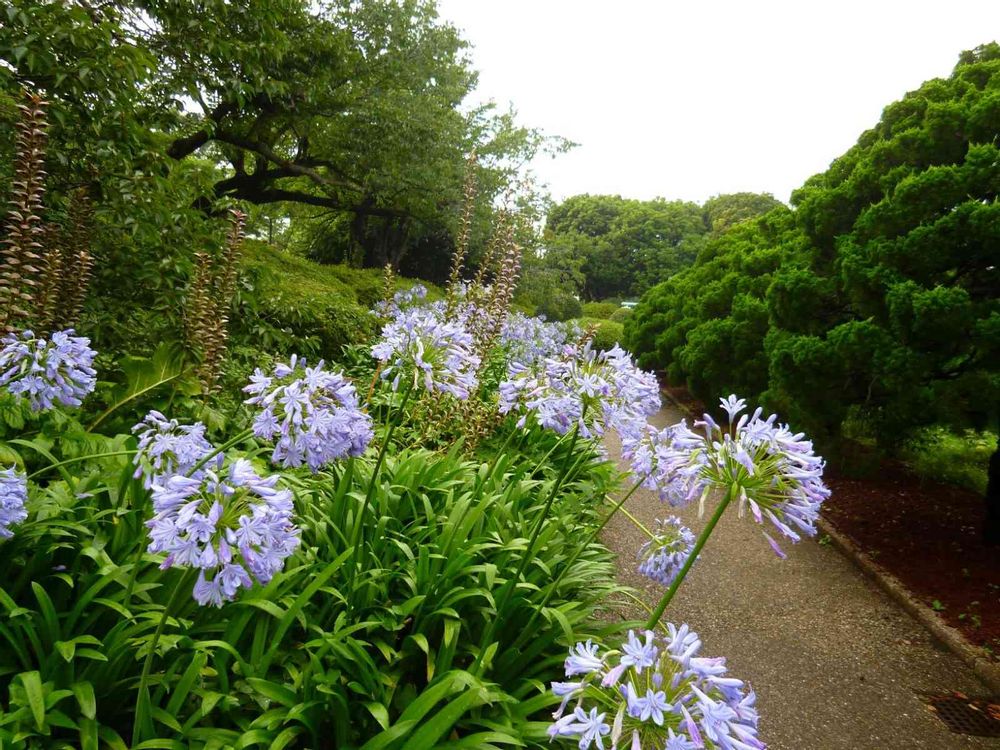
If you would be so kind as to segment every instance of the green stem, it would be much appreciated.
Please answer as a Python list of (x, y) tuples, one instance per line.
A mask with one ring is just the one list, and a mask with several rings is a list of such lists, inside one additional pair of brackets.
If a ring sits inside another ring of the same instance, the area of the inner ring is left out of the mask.
[(647, 624), (647, 630), (652, 630), (658, 623), (665, 610), (688, 573), (731, 500), (732, 490), (728, 489), (708, 523), (699, 536), (691, 553), (675, 579), (656, 607)]
[(149, 709), (148, 680), (159, 639), (164, 631), (170, 612), (178, 601), (182, 593), (189, 588), (185, 585), (188, 577), (184, 576), (174, 589), (164, 609), (150, 644), (143, 666), (140, 679), (133, 725), (132, 746), (137, 745), (140, 740), (142, 727)]
[(655, 534), (651, 531), (629, 511), (625, 507), (620, 507), (621, 512), (641, 531), (652, 541), (656, 540)]
[(238, 434), (215, 449), (203, 458), (188, 472), (188, 476), (192, 476), (218, 455), (224, 453), (239, 443), (253, 436), (253, 430), (250, 428)]
[(581, 555), (597, 537), (618, 511), (627, 512), (623, 506), (647, 478), (643, 477), (632, 486), (629, 490), (615, 505), (602, 521), (576, 549), (561, 569), (558, 575), (548, 586), (542, 601), (538, 606), (534, 608), (531, 616), (514, 645), (516, 649), (524, 640), (532, 635), (531, 626), (554, 594), (559, 584)]
[(101, 414), (86, 428), (88, 432), (94, 431), (103, 421), (118, 409), (160, 386), (177, 379), (186, 373), (182, 371), (166, 378), (164, 378), (149, 386), (141, 389), (115, 404), (114, 404)]
[[(353, 549), (353, 560), (358, 563), (360, 553), (362, 524), (368, 508), (374, 495), (377, 479), (396, 425), (391, 413), (388, 416), (386, 427), (363, 504), (356, 519), (351, 542)], [(414, 389), (414, 382), (410, 383), (403, 395), (398, 411), (401, 420), (403, 419), (405, 407)]]
[(31, 480), (53, 468), (58, 468), (70, 464), (91, 459), (129, 455), (133, 455), (138, 451), (132, 450), (126, 450), (124, 451), (94, 454), (72, 458), (50, 464), (30, 474), (26, 479)]
[(504, 611), (509, 603), (513, 592), (530, 562), (539, 535), (554, 500), (565, 479), (569, 472), (579, 433), (579, 424), (573, 431), (566, 459), (556, 481), (552, 487), (538, 519), (534, 526), (527, 548), (513, 577), (506, 582), (501, 593), (501, 600), (497, 607), (496, 613), (485, 633), (475, 660), (470, 670), (474, 675), (480, 665), (486, 649), (494, 636), (498, 622), (502, 619)]
[[(620, 594), (631, 600), (633, 604), (646, 611), (647, 614), (652, 614), (652, 609), (647, 602), (635, 594), (627, 590), (623, 590), (615, 593)], [(666, 633), (666, 628), (661, 628)]]

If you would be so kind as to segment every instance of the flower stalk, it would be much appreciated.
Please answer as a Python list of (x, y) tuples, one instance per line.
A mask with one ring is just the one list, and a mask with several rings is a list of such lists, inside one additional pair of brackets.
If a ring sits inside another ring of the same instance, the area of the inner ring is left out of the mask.
[(660, 619), (693, 565), (702, 549), (708, 540), (732, 499), (732, 488), (725, 493), (725, 494), (709, 521), (696, 540), (695, 546), (678, 573), (676, 577), (653, 611), (646, 626), (648, 630), (654, 629), (659, 623)]

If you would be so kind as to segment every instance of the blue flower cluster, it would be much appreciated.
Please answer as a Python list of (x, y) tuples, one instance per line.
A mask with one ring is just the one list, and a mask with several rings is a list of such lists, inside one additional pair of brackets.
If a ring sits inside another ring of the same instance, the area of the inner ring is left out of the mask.
[[(699, 497), (702, 505), (712, 490), (731, 491), (741, 517), (748, 511), (759, 525), (766, 518), (781, 534), (797, 543), (802, 535), (814, 536), (821, 505), (831, 493), (822, 480), (824, 463), (801, 433), (793, 434), (786, 425), (777, 424), (775, 414), (763, 419), (760, 407), (751, 415), (743, 413), (747, 404), (731, 395), (720, 404), (729, 417), (729, 424), (723, 428), (708, 414), (693, 425), (702, 432), (692, 431), (684, 421), (658, 432), (650, 428), (623, 441), (624, 453), (638, 475), (647, 476), (647, 486), (654, 487), (674, 506), (683, 506)], [(777, 554), (784, 557), (784, 553), (772, 537), (765, 533), (765, 537)]]
[(509, 314), (501, 331), (500, 342), (507, 350), (511, 360), (529, 366), (545, 358), (558, 356), (572, 339), (580, 337), (579, 327), (573, 324), (549, 322), (542, 316), (528, 316), (516, 311)]
[(251, 588), (254, 579), (265, 585), (282, 567), (285, 560), (299, 545), (299, 532), (293, 522), (292, 492), (277, 488), (278, 476), (260, 477), (247, 459), (235, 459), (225, 473), (207, 470), (201, 478), (174, 475), (152, 488), (154, 516), (147, 522), (150, 540), (148, 552), (166, 554), (161, 570), (175, 566), (200, 569), (192, 595), (200, 605), (222, 606), (223, 601), (232, 600), (241, 587)]
[(372, 348), (372, 355), (383, 364), (382, 378), (392, 378), (392, 388), (397, 390), (403, 378), (413, 378), (414, 385), (422, 384), (427, 391), (440, 391), (464, 400), (478, 387), (478, 372), (481, 360), (474, 350), (473, 337), (460, 322), (445, 319), (437, 309), (432, 307), (413, 307), (402, 311), (383, 327), (381, 338)]
[(96, 373), (92, 366), (96, 353), (89, 346), (89, 339), (75, 336), (72, 329), (52, 333), (49, 339), (37, 337), (29, 330), (8, 334), (0, 340), (0, 386), (5, 386), (12, 395), (27, 398), (31, 409), (35, 412), (53, 408), (57, 403), (72, 407), (79, 406), (84, 398), (95, 389)]
[(684, 526), (679, 518), (671, 517), (658, 522), (655, 538), (648, 541), (639, 549), (638, 556), (640, 563), (637, 569), (639, 574), (667, 587), (674, 581), (693, 550), (696, 539), (691, 530)]
[(269, 441), (276, 440), (271, 460), (285, 467), (297, 467), (305, 464), (315, 473), (324, 465), (346, 456), (359, 456), (365, 451), (373, 435), (371, 417), (361, 410), (353, 384), (340, 373), (326, 370), (322, 360), (314, 367), (308, 367), (304, 360), (293, 356), (289, 364), (280, 364), (270, 376), (257, 369), (244, 391), (252, 396), (245, 402), (260, 408), (253, 422), (253, 432), (258, 437)]
[(14, 466), (4, 470), (0, 470), (0, 538), (9, 538), (14, 535), (9, 528), (22, 522), (28, 517), (25, 505), (27, 498), (27, 480), (24, 474), (20, 472)]
[(425, 286), (418, 283), (408, 289), (397, 291), (391, 301), (383, 300), (376, 304), (372, 312), (378, 317), (384, 319), (396, 318), (403, 311), (413, 307), (423, 305), (428, 291)]
[[(553, 693), (562, 700), (548, 731), (550, 738), (573, 738), (581, 750), (590, 748), (621, 747), (628, 741), (632, 750), (694, 750), (761, 750), (766, 747), (757, 736), (758, 715), (755, 706), (755, 694), (740, 680), (728, 676), (724, 658), (700, 657), (701, 640), (687, 625), (668, 624), (665, 637), (650, 631), (638, 634), (631, 630), (621, 649), (601, 654), (598, 646), (589, 641), (575, 645), (565, 662), (566, 682), (552, 682)], [(577, 701), (572, 711), (566, 712), (571, 701)]]
[(566, 346), (559, 356), (545, 357), (530, 366), (520, 362), (513, 362), (508, 369), (508, 378), (499, 385), (500, 400), (499, 409), (502, 414), (520, 413), (519, 426), (524, 426), (530, 417), (543, 427), (564, 434), (575, 426), (579, 426), (579, 435), (588, 438), (600, 436), (608, 429), (614, 429), (624, 436), (640, 431), (647, 417), (660, 408), (659, 387), (654, 374), (638, 370), (628, 353), (616, 346), (612, 350), (596, 353), (588, 344), (582, 347)]
[[(199, 479), (203, 474), (203, 468), (192, 474), (193, 468), (215, 449), (205, 437), (206, 426), (199, 422), (192, 425), (180, 425), (176, 419), (168, 420), (162, 413), (152, 410), (132, 430), (138, 437), (138, 450), (133, 460), (135, 467), (134, 478), (143, 477), (143, 486), (148, 490), (163, 477), (178, 474), (189, 475)], [(218, 458), (221, 463), (223, 458), (220, 453)]]

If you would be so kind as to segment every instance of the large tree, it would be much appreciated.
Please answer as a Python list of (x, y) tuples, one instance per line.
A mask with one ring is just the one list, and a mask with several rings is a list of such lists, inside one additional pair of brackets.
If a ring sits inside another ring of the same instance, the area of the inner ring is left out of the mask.
[(232, 200), (261, 205), (276, 203), (306, 207), (311, 213), (290, 212), (296, 218), (323, 222), (340, 216), (355, 260), (371, 265), (400, 260), (411, 239), (446, 230), (460, 198), (467, 153), (477, 149), (480, 193), (487, 205), (522, 164), (547, 143), (537, 132), (516, 126), (512, 115), (484, 107), (468, 110), (461, 103), (476, 83), (464, 42), (453, 27), (439, 20), (433, 0), (261, 0), (253, 2), (156, 0), (54, 3), (14, 0), (0, 29), (0, 56), (9, 66), (0, 76), (8, 92), (22, 85), (43, 92), (62, 121), (53, 136), (55, 146), (84, 166), (110, 147), (134, 161), (99, 177), (104, 183), (142, 173), (161, 177), (190, 162), (214, 165), (214, 173), (199, 183), (194, 204), (210, 213)]
[[(751, 393), (765, 387), (763, 399), (829, 443), (837, 440), (846, 417), (867, 425), (882, 446), (891, 451), (921, 425), (996, 426), (1000, 401), (1000, 45), (991, 44), (963, 54), (950, 78), (930, 81), (886, 108), (880, 121), (826, 171), (809, 179), (791, 198), (796, 209), (778, 235), (768, 229), (780, 212), (733, 227), (711, 242), (694, 267), (647, 294), (627, 334), (645, 358), (688, 380), (705, 398), (719, 395), (736, 380), (711, 362), (724, 361), (742, 343), (745, 354), (732, 367), (749, 366), (754, 376), (743, 379)], [(999, 458), (991, 460), (986, 538), (1000, 543)], [(777, 258), (779, 264), (761, 268), (749, 262), (754, 258)], [(736, 255), (719, 251), (746, 244)]]
[(693, 262), (706, 231), (702, 210), (697, 204), (681, 201), (623, 199), (619, 196), (579, 195), (567, 199), (549, 212), (546, 225), (546, 238), (550, 243), (573, 247), (582, 260), (584, 279), (582, 294), (589, 299), (602, 299), (640, 294), (656, 282), (667, 277)]

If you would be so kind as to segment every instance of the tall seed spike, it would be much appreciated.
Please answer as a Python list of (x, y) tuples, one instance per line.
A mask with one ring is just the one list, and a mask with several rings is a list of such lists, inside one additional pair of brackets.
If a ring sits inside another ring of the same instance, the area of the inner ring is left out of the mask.
[[(23, 325), (31, 325), (36, 310), (35, 301), (28, 290), (34, 285), (37, 269), (26, 262), (38, 257), (31, 249), (40, 246), (32, 238), (42, 232), (40, 212), (44, 190), (44, 149), (47, 127), (45, 116), (45, 102), (40, 96), (23, 91), (23, 96), (29, 103), (18, 105), (20, 116), (17, 124), (16, 153), (14, 165), (13, 189), (6, 221), (6, 237), (0, 248), (0, 331), (12, 330), (16, 321)], [(32, 269), (33, 276), (13, 273), (16, 268)]]

